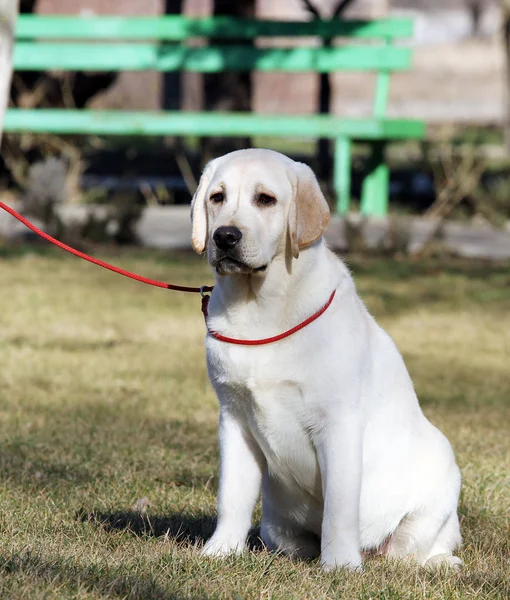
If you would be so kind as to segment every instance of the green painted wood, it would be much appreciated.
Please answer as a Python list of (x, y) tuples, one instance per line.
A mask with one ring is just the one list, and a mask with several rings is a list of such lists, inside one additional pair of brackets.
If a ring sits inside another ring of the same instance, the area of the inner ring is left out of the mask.
[(63, 109), (9, 109), (6, 114), (4, 125), (4, 131), (64, 134), (131, 135), (222, 136), (241, 136), (246, 135), (304, 137), (314, 138), (318, 137), (337, 138), (341, 136), (362, 140), (393, 139), (419, 139), (425, 135), (425, 124), (420, 121), (365, 118), (367, 119), (345, 119), (322, 115), (289, 116), (281, 115), (263, 115), (248, 113), (221, 113), (98, 111)]
[[(378, 74), (374, 104), (374, 119), (341, 119), (330, 116), (296, 116), (214, 113), (87, 111), (49, 109), (9, 109), (5, 119), (5, 131), (66, 134), (130, 135), (234, 136), (252, 135), (271, 136), (327, 137), (335, 140), (334, 186), (337, 197), (337, 210), (342, 214), (349, 210), (351, 180), (351, 147), (353, 139), (371, 141), (373, 152), (370, 171), (363, 184), (361, 209), (364, 214), (383, 216), (387, 214), (389, 189), (389, 170), (384, 161), (385, 142), (389, 139), (419, 139), (425, 136), (425, 125), (420, 121), (385, 119), (389, 91), (390, 71), (409, 69), (411, 61), (411, 50), (388, 45), (393, 39), (413, 36), (413, 22), (409, 19), (384, 19), (373, 21), (339, 21), (284, 22), (255, 20), (240, 20), (228, 17), (197, 19), (178, 16), (154, 17), (93, 17), (22, 15), (18, 21), (16, 35), (18, 40), (14, 52), (14, 68), (18, 70), (80, 70), (113, 71), (138, 70), (216, 72), (231, 70), (247, 70), (295, 72), (312, 71), (321, 72), (377, 70)], [(226, 38), (274, 37), (317, 36), (327, 38), (383, 39), (387, 46), (339, 46), (331, 48), (253, 48), (242, 46), (187, 47), (149, 43), (123, 44), (118, 40), (182, 41), (197, 37)], [(85, 40), (117, 42), (106, 44), (86, 44)], [(39, 40), (68, 40), (63, 43), (32, 41)]]
[(360, 209), (361, 213), (368, 216), (383, 217), (388, 214), (389, 194), (389, 185), (390, 177), (389, 168), (385, 161), (385, 151), (386, 143), (382, 141), (380, 142), (374, 142), (372, 146), (372, 155), (370, 163), (370, 171), (365, 177), (362, 185), (361, 204)]
[(378, 72), (376, 82), (376, 90), (374, 100), (374, 116), (378, 118), (383, 118), (386, 113), (389, 95), (390, 79), (390, 72), (386, 71)]
[(336, 196), (336, 209), (339, 214), (344, 214), (348, 212), (350, 203), (351, 195), (351, 139), (344, 136), (335, 139), (334, 146), (333, 184)]
[(39, 43), (17, 42), (14, 49), (13, 62), (14, 70), (45, 70), (49, 69), (64, 70), (116, 71), (135, 70), (175, 71), (180, 70), (208, 73), (230, 70), (247, 70), (295, 72), (313, 71), (318, 72), (331, 72), (343, 70), (376, 70), (380, 69), (401, 70), (409, 68), (411, 63), (411, 50), (406, 48), (367, 46), (350, 46), (329, 48), (313, 47), (278, 48), (257, 48), (242, 46), (186, 47), (178, 45), (128, 44)]
[(145, 40), (180, 41), (195, 37), (247, 38), (283, 36), (305, 36), (365, 38), (404, 38), (413, 36), (413, 21), (409, 19), (351, 20), (344, 21), (338, 20), (325, 21), (315, 20), (309, 22), (246, 20), (224, 17), (192, 18), (177, 16), (143, 17), (101, 16), (86, 17), (45, 15), (20, 15), (17, 23), (15, 32), (18, 39), (44, 39)]
[[(383, 118), (386, 113), (389, 95), (390, 77), (390, 73), (386, 70), (382, 70), (377, 74), (375, 95), (374, 98), (374, 117)], [(387, 47), (390, 43), (387, 39), (386, 43)]]

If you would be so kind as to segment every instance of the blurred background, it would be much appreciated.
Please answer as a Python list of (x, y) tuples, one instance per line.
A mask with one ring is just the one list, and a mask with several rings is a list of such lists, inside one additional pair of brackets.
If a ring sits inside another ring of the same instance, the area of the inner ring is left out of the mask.
[[(428, 218), (411, 248), (415, 251), (425, 238), (442, 236), (461, 253), (496, 258), (510, 257), (510, 136), (508, 129), (510, 110), (510, 7), (507, 0), (248, 0), (241, 2), (222, 0), (21, 0), (20, 13), (95, 15), (147, 15), (176, 14), (199, 17), (218, 15), (286, 20), (346, 18), (412, 17), (415, 31), (412, 38), (398, 43), (413, 47), (412, 69), (391, 74), (387, 117), (421, 119), (427, 124), (425, 140), (388, 143), (387, 152), (390, 168), (390, 215)], [(332, 182), (332, 152), (328, 142), (318, 143), (316, 139), (269, 137), (208, 139), (161, 137), (118, 137), (33, 135), (5, 134), (0, 165), (0, 188), (5, 197), (21, 201), (34, 216), (48, 215), (47, 204), (61, 205), (64, 215), (59, 231), (74, 240), (110, 241), (176, 248), (189, 247), (189, 228), (186, 210), (205, 162), (225, 152), (250, 145), (273, 148), (308, 163), (315, 169), (331, 204), (335, 204)], [(52, 107), (135, 110), (244, 111), (266, 114), (314, 114), (322, 111), (345, 118), (371, 115), (376, 75), (364, 72), (330, 73), (269, 73), (109, 72), (103, 73), (18, 71), (13, 76), (10, 105), (23, 108)], [(340, 249), (358, 243), (352, 238), (368, 236), (370, 246), (391, 245), (388, 218), (385, 227), (347, 216), (348, 224), (334, 222), (330, 241)], [(353, 146), (351, 211), (357, 213), (367, 152), (361, 143)], [(0, 215), (0, 230), (6, 239), (20, 232)], [(413, 233), (402, 231), (398, 228), (397, 247), (408, 249)], [(276, 46), (286, 41), (278, 38), (255, 43)], [(291, 44), (310, 44), (309, 38), (296, 39)], [(450, 220), (469, 229), (451, 229)], [(94, 219), (83, 207), (94, 207)], [(96, 209), (106, 204), (108, 215)], [(448, 226), (438, 229), (437, 220)]]

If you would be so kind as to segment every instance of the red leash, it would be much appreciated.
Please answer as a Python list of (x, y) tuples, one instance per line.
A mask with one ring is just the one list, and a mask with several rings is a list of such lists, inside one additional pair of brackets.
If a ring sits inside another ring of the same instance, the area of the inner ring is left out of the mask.
[(97, 265), (121, 275), (152, 286), (178, 291), (194, 293), (200, 293), (202, 297), (202, 309), (208, 333), (217, 340), (238, 345), (263, 345), (275, 342), (290, 336), (310, 324), (322, 315), (334, 300), (336, 289), (331, 295), (326, 304), (310, 317), (296, 326), (280, 334), (273, 337), (255, 340), (245, 340), (227, 337), (209, 329), (207, 325), (209, 296), (204, 293), (213, 291), (213, 286), (192, 287), (175, 285), (144, 277), (115, 266), (90, 256), (65, 244), (49, 235), (34, 225), (19, 213), (4, 203), (0, 201), (0, 207), (23, 224), (32, 231), (47, 241), (68, 252), (93, 264)]
[(212, 291), (213, 287), (209, 286), (203, 286), (200, 288), (174, 285), (151, 279), (135, 274), (92, 257), (65, 244), (54, 238), (35, 226), (20, 214), (16, 211), (4, 203), (0, 201), (0, 207), (10, 214), (39, 236), (60, 248), (87, 261), (119, 274), (152, 286), (173, 290), (185, 292), (205, 292)]

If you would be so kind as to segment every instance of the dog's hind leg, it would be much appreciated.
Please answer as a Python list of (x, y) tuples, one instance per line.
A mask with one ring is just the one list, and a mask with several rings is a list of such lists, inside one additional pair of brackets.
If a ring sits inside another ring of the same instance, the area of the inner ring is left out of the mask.
[(436, 537), (426, 556), (424, 565), (427, 567), (434, 567), (444, 565), (456, 568), (462, 567), (462, 563), (461, 559), (453, 555), (453, 550), (457, 547), (461, 545), (462, 541), (458, 516), (456, 512), (452, 512), (448, 519), (439, 532)]
[(455, 548), (461, 544), (461, 538), (458, 519), (456, 512), (452, 512), (446, 519), (436, 512), (422, 510), (406, 516), (398, 526), (392, 537), (388, 553), (389, 557), (414, 560), (423, 566), (432, 567), (443, 565), (458, 567), (463, 563), (459, 558), (453, 555)]

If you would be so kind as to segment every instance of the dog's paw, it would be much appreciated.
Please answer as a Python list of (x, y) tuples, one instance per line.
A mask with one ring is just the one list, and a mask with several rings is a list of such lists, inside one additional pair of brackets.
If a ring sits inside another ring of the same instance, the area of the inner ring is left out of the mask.
[(244, 543), (234, 542), (228, 540), (217, 538), (213, 536), (204, 546), (201, 552), (202, 556), (221, 558), (231, 555), (240, 555), (244, 550)]
[(462, 568), (463, 564), (462, 560), (456, 556), (451, 555), (447, 554), (439, 554), (431, 557), (425, 562), (424, 567), (430, 569), (447, 568), (451, 568), (457, 570)]
[(326, 571), (331, 571), (336, 569), (345, 568), (352, 571), (362, 571), (363, 563), (361, 554), (358, 552), (343, 552), (334, 554), (326, 553), (321, 554), (321, 567)]

